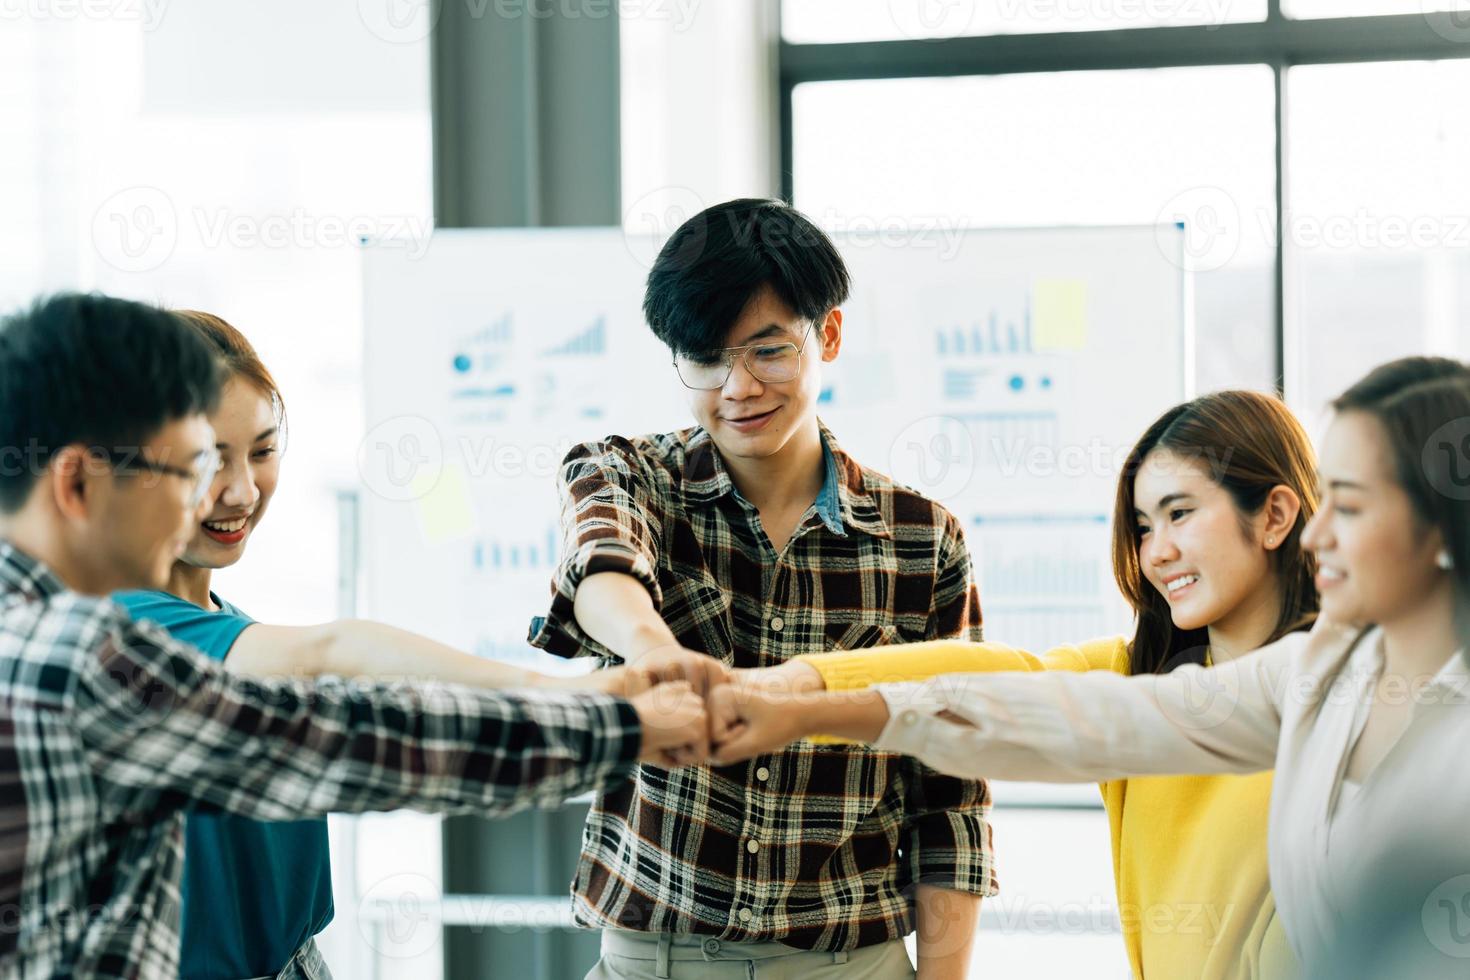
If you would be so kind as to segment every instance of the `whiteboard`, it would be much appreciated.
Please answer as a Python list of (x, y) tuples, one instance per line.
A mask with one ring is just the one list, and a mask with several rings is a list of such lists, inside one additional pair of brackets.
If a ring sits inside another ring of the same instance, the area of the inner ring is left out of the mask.
[[(851, 269), (855, 291), (844, 309), (844, 349), (825, 369), (819, 414), (853, 457), (943, 502), (962, 520), (980, 582), (987, 637), (1031, 649), (1129, 629), (1129, 618), (1111, 579), (1109, 518), (1118, 469), (1131, 444), (1161, 411), (1186, 397), (1192, 372), (1192, 323), (1181, 228), (971, 229), (945, 240), (895, 234), (835, 238)], [(581, 441), (682, 428), (693, 423), (668, 353), (642, 322), (641, 290), (659, 241), (615, 228), (438, 231), (425, 251), (389, 241), (364, 245), (366, 430), (358, 457), (362, 483), (365, 613), (486, 656), (552, 669), (562, 665), (525, 644), (529, 619), (546, 611), (551, 573), (562, 549), (555, 469), (568, 448)]]

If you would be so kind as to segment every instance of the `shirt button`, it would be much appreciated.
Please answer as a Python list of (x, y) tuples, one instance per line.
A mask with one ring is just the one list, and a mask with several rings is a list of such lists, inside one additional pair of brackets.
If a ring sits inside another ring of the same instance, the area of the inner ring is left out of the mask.
[(749, 853), (754, 854), (759, 851), (759, 845), (757, 841), (753, 839), (749, 839), (747, 842), (746, 848)]
[(708, 939), (703, 942), (702, 947), (704, 951), (709, 954), (714, 954), (719, 952), (720, 948), (720, 942), (715, 939)]
[(913, 710), (906, 710), (900, 716), (901, 723), (906, 726), (912, 726), (917, 724), (919, 720), (919, 714)]
[(740, 921), (747, 924), (753, 919), (753, 913), (749, 908), (739, 910), (738, 916)]
[(756, 770), (756, 777), (758, 780), (763, 782), (768, 780), (770, 776), (769, 769), (763, 766)]
[(773, 631), (780, 632), (784, 629), (784, 619), (779, 616), (775, 616), (770, 621), (770, 626)]

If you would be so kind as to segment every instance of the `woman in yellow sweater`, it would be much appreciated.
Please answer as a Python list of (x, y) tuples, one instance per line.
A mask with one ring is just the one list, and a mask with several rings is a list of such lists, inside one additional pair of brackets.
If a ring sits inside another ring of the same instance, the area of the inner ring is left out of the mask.
[[(1301, 548), (1301, 532), (1318, 504), (1314, 457), (1303, 427), (1279, 400), (1249, 391), (1225, 391), (1202, 397), (1169, 410), (1147, 430), (1130, 453), (1119, 480), (1114, 511), (1113, 562), (1117, 584), (1137, 615), (1136, 634), (1055, 648), (1040, 657), (996, 643), (939, 642), (801, 657), (778, 667), (737, 672), (736, 685), (793, 692), (851, 689), (942, 674), (1014, 670), (1108, 670), (1129, 674), (1165, 673), (1184, 663), (1223, 663), (1311, 624), (1316, 615), (1315, 560)], [(1155, 980), (1240, 980), (1296, 976), (1295, 962), (1278, 925), (1268, 879), (1266, 838), (1271, 772), (1250, 775), (1158, 776), (1118, 780), (1101, 785), (1109, 820), (1117, 891), (1125, 941), (1135, 976)]]

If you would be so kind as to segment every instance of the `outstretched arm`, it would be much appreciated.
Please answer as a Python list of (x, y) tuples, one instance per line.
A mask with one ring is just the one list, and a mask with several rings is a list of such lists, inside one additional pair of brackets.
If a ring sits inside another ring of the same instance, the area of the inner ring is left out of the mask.
[(626, 694), (623, 671), (560, 678), (469, 654), (414, 633), (379, 623), (360, 620), (345, 620), (317, 626), (279, 626), (256, 623), (245, 628), (231, 647), (226, 661), (231, 670), (252, 676), (310, 678), (327, 675), (386, 680), (429, 680), (491, 689), (538, 688), (599, 691), (615, 694)]
[(1126, 670), (1127, 649), (1122, 637), (1110, 637), (1055, 647), (1041, 656), (997, 642), (971, 642), (943, 640), (804, 655), (774, 667), (733, 671), (734, 681), (794, 691), (853, 690), (878, 684), (922, 680), (945, 674), (1009, 672), (1032, 672), (1044, 670)]
[(593, 693), (497, 692), (441, 683), (355, 683), (327, 677), (316, 683), (254, 680), (235, 675), (150, 623), (118, 622), (93, 657), (85, 658), (77, 684), (75, 723), (108, 820), (124, 820), (182, 806), (274, 820), (407, 807), (432, 812), (473, 812), (492, 816), (613, 785), (625, 778), (634, 760), (659, 761), (681, 745), (704, 746), (708, 725), (701, 700), (684, 684), (651, 688), (633, 701)]
[(1279, 735), (1284, 679), (1308, 638), (1296, 633), (1252, 655), (1213, 668), (1183, 667), (1167, 674), (1126, 677), (1111, 672), (941, 675), (921, 683), (886, 685), (860, 691), (778, 694), (745, 684), (714, 691), (710, 701), (717, 762), (724, 765), (811, 734), (824, 733), (870, 742), (879, 748), (915, 756), (932, 767), (955, 775), (1058, 782), (1100, 781), (1134, 775), (1258, 771), (1272, 767)]

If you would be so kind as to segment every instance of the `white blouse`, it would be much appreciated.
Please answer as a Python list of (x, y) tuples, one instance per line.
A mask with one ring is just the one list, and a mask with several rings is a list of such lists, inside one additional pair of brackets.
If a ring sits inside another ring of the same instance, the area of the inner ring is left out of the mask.
[[(1435, 677), (1405, 687), (1401, 696), (1415, 699), (1409, 723), (1396, 743), (1354, 792), (1341, 786), (1349, 754), (1366, 720), (1383, 663), (1382, 634), (1321, 623), (1311, 633), (1291, 635), (1248, 656), (1209, 668), (1190, 665), (1159, 675), (1124, 676), (1112, 672), (942, 675), (920, 683), (880, 685), (891, 716), (875, 747), (911, 755), (944, 772), (968, 777), (1061, 782), (1094, 782), (1140, 775), (1276, 771), (1269, 823), (1269, 867), (1281, 923), (1303, 967), (1326, 962), (1355, 937), (1356, 924), (1386, 888), (1402, 889), (1403, 901), (1425, 905), (1424, 931), (1437, 946), (1435, 931), (1466, 940), (1445, 956), (1470, 957), (1470, 934), (1438, 925), (1434, 888), (1456, 892), (1439, 898), (1470, 906), (1470, 672), (1457, 653)], [(937, 717), (942, 710), (963, 717), (970, 726)]]

